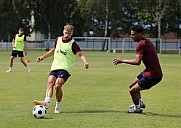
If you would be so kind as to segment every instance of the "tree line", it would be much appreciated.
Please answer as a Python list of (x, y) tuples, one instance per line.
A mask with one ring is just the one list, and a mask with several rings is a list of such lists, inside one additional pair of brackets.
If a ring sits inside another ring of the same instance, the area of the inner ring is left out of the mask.
[[(48, 37), (48, 35), (54, 38), (62, 33), (63, 26), (67, 23), (73, 24), (75, 28), (74, 36), (89, 36), (89, 32), (92, 31), (93, 32), (91, 36), (102, 36), (121, 37), (121, 34), (125, 34), (129, 32), (129, 28), (133, 25), (138, 24), (143, 25), (145, 29), (145, 33), (151, 37), (158, 38), (162, 35), (171, 32), (175, 33), (176, 37), (179, 38), (181, 37), (181, 0), (128, 0), (0, 0), (0, 39), (6, 39), (11, 37), (17, 31), (18, 27), (24, 27), (27, 35), (34, 31), (38, 31), (44, 34)], [(32, 16), (34, 20), (32, 24)]]

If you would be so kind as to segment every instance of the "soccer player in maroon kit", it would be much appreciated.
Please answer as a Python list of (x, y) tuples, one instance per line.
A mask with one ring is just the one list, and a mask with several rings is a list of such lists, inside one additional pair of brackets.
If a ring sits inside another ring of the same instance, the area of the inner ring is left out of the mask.
[(130, 91), (129, 91), (132, 98), (132, 100), (134, 104), (129, 107), (131, 108), (127, 111), (130, 113), (142, 113), (143, 110), (146, 106), (142, 100), (140, 91), (142, 90), (149, 89), (160, 82), (163, 76), (162, 71), (157, 54), (156, 48), (155, 47), (151, 41), (143, 36), (143, 29), (141, 26), (137, 25), (131, 27), (131, 37), (135, 42), (139, 42), (138, 43), (136, 47), (136, 55), (135, 59), (131, 60), (127, 60), (123, 58), (119, 57), (114, 59), (113, 62), (115, 65), (123, 63), (133, 65), (140, 65), (142, 60), (146, 68), (137, 76), (129, 86), (130, 87)]

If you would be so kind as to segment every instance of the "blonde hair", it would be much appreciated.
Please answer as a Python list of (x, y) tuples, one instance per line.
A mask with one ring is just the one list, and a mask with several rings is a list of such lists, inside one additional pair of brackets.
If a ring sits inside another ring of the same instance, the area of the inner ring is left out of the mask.
[(73, 31), (74, 31), (74, 26), (73, 26), (69, 24), (68, 24), (64, 26), (64, 30)]

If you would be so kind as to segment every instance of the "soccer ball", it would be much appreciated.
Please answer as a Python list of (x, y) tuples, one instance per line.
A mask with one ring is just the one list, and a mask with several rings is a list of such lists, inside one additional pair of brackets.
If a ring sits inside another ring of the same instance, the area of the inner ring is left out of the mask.
[(33, 114), (35, 118), (44, 118), (46, 114), (46, 108), (44, 106), (40, 105), (36, 105), (33, 109)]

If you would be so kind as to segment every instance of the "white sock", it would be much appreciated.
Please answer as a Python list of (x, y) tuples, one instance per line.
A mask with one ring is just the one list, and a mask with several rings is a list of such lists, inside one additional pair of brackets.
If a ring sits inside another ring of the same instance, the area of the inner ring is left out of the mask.
[(51, 101), (51, 97), (45, 97), (45, 100), (44, 100), (47, 105), (49, 105)]
[(60, 109), (60, 102), (56, 102), (56, 106), (55, 107), (56, 109)]
[(31, 69), (27, 66), (26, 67), (27, 69)]
[(9, 67), (9, 70), (12, 70), (12, 67)]
[(142, 99), (139, 99), (139, 106), (141, 106), (142, 101), (143, 103)]

